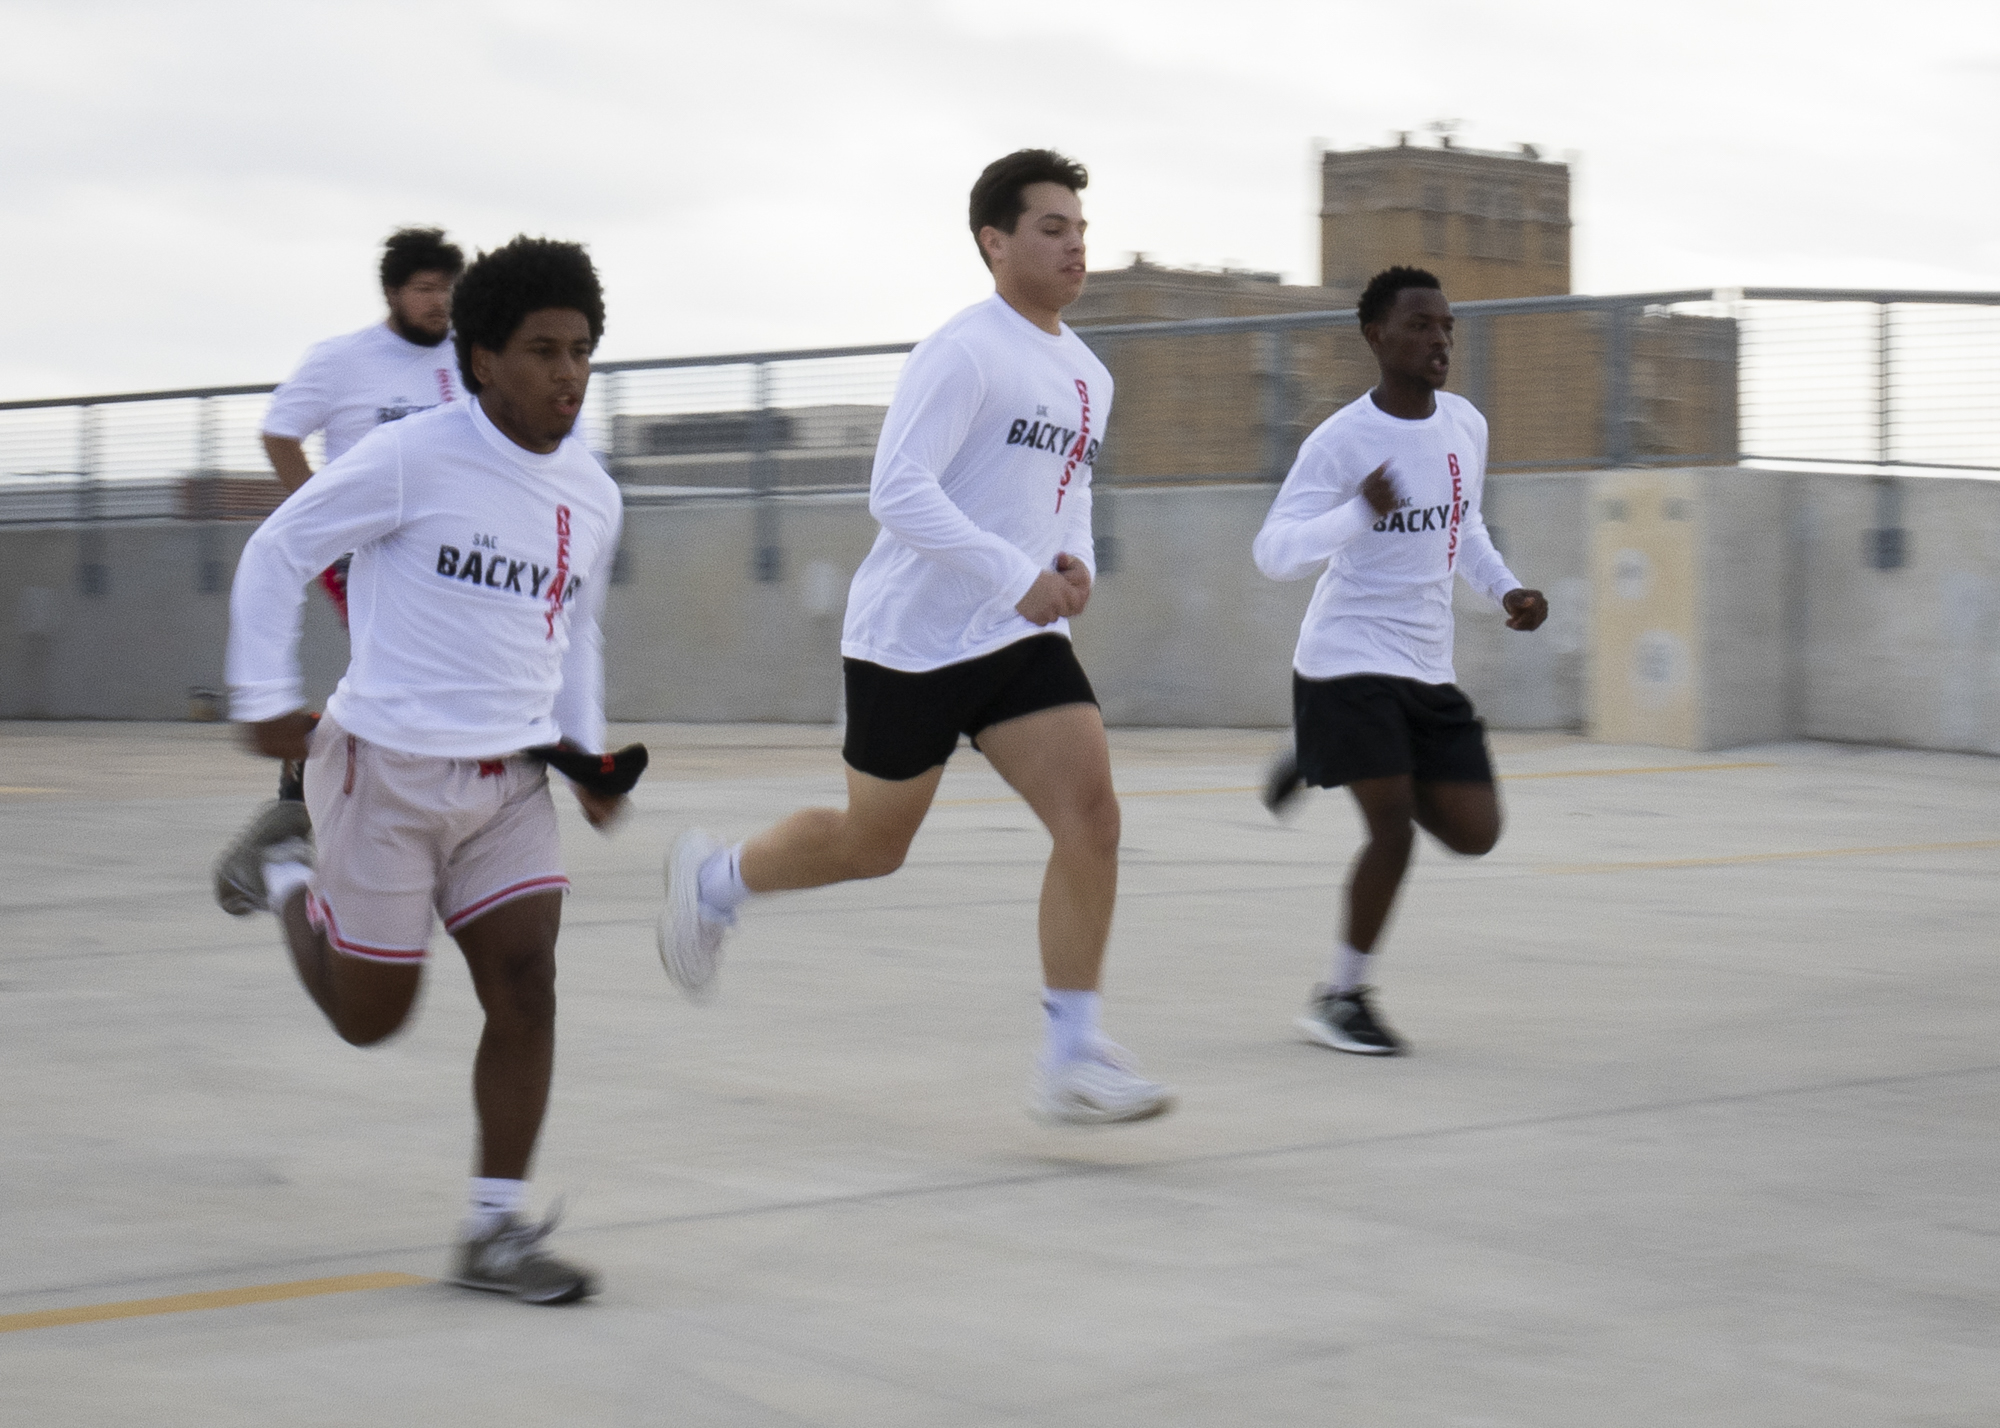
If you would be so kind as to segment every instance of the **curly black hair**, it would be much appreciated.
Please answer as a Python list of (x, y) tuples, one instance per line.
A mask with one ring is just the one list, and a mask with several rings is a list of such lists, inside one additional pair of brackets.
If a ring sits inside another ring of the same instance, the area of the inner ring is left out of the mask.
[(1018, 149), (986, 166), (971, 190), (969, 208), (970, 229), (976, 241), (981, 230), (988, 226), (1012, 234), (1027, 205), (1022, 193), (1026, 186), (1040, 182), (1052, 182), (1080, 194), (1088, 185), (1088, 172), (1082, 164), (1050, 149)]
[(465, 387), (475, 395), (481, 389), (470, 358), (474, 345), (496, 354), (503, 350), (529, 314), (546, 309), (571, 309), (582, 313), (587, 320), (594, 350), (604, 330), (605, 312), (601, 283), (583, 244), (519, 235), (497, 250), (479, 255), (456, 285), (452, 306), (454, 341)]
[(463, 252), (457, 245), (447, 242), (445, 230), (437, 228), (402, 228), (391, 234), (385, 243), (380, 266), (381, 284), (386, 291), (401, 288), (419, 272), (434, 271), (456, 278), (465, 267)]
[(1397, 294), (1408, 288), (1421, 288), (1442, 291), (1442, 284), (1436, 276), (1426, 270), (1404, 266), (1393, 266), (1371, 277), (1357, 304), (1357, 317), (1359, 325), (1364, 328), (1385, 318), (1394, 304)]

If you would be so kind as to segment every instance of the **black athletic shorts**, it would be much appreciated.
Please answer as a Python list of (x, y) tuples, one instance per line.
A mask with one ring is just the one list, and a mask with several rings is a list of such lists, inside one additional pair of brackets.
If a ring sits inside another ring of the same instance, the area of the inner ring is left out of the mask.
[(1050, 708), (1098, 701), (1067, 637), (1047, 634), (1029, 637), (990, 654), (929, 671), (910, 673), (851, 658), (844, 659), (847, 728), (842, 755), (851, 767), (881, 779), (905, 780), (947, 763), (961, 733), (971, 736), (976, 748), (978, 733), (992, 725)]
[(1408, 775), (1421, 782), (1493, 782), (1493, 775), (1484, 737), (1484, 727), (1468, 698), (1454, 685), (1433, 685), (1402, 677), (1366, 674), (1319, 680), (1306, 678), (1294, 672), (1295, 737), (1299, 776), (1309, 786), (1334, 787), (1367, 778)]

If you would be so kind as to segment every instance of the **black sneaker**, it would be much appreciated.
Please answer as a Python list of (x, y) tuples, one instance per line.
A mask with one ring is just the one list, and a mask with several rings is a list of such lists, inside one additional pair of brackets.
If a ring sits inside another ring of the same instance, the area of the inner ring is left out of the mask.
[(1376, 1017), (1369, 1000), (1373, 988), (1358, 987), (1342, 995), (1324, 988), (1317, 990), (1306, 1014), (1297, 1018), (1296, 1025), (1318, 1044), (1350, 1053), (1381, 1056), (1406, 1054), (1406, 1043)]
[(1304, 787), (1298, 769), (1295, 751), (1288, 749), (1280, 754), (1268, 768), (1260, 797), (1263, 804), (1274, 816), (1284, 817)]

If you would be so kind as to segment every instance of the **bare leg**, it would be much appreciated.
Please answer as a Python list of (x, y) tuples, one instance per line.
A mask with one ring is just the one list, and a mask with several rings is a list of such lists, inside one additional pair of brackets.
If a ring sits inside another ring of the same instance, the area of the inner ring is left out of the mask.
[(281, 927), (296, 970), (305, 989), (343, 1039), (354, 1045), (373, 1045), (398, 1031), (410, 1014), (421, 980), (421, 965), (384, 963), (339, 953), (330, 946), (321, 930), (312, 926), (306, 914), (306, 892), (301, 888), (286, 902), (280, 914)]
[(989, 727), (979, 735), (980, 747), (996, 770), (1023, 796), (1055, 840), (1041, 887), (1039, 926), (1045, 985), (1056, 990), (1097, 990), (1112, 920), (1118, 884), (1118, 850), (1121, 822), (1100, 710), (1093, 704), (1075, 704), (1044, 710)]
[(1503, 824), (1495, 784), (1476, 782), (1420, 782), (1414, 786), (1414, 816), (1417, 823), (1454, 853), (1470, 856), (1484, 855), (1496, 845)]
[(847, 768), (848, 804), (846, 809), (815, 808), (801, 810), (744, 844), (739, 870), (746, 888), (758, 893), (817, 887), (844, 881), (885, 876), (901, 866), (944, 773), (942, 765), (909, 779), (890, 781)]
[(1501, 820), (1496, 790), (1492, 783), (1413, 781), (1406, 775), (1356, 781), (1349, 786), (1366, 821), (1370, 839), (1355, 860), (1349, 885), (1347, 943), (1359, 952), (1371, 952), (1388, 918), (1407, 867), (1414, 839), (1413, 825), (1422, 827), (1455, 853), (1476, 856), (1488, 852), (1498, 842)]
[(552, 1072), (555, 1031), (555, 949), (560, 922), (562, 893), (547, 891), (506, 903), (460, 928), (455, 937), (467, 961), (486, 1020), (474, 1065), (473, 1089), (480, 1131), (477, 1175), (485, 1178), (526, 1179), (546, 1108)]
[(1352, 866), (1348, 890), (1346, 941), (1356, 952), (1371, 952), (1387, 920), (1408, 865), (1414, 839), (1415, 799), (1411, 780), (1406, 774), (1355, 781), (1348, 785), (1366, 822), (1369, 838)]

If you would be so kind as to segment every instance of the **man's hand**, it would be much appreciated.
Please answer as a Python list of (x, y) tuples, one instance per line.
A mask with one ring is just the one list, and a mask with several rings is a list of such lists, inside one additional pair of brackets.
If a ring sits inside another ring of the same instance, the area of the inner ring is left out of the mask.
[[(1080, 612), (1089, 595), (1088, 572), (1082, 572), (1084, 580), (1081, 590), (1072, 575), (1043, 570), (1015, 608), (1022, 616), (1035, 626), (1046, 626), (1061, 618), (1072, 616)], [(1060, 560), (1075, 558), (1064, 556)]]
[(1081, 614), (1087, 605), (1093, 588), (1093, 580), (1088, 566), (1080, 559), (1066, 552), (1058, 554), (1055, 560), (1055, 572), (1070, 584), (1076, 598), (1075, 608), (1071, 611), (1072, 615)]
[(1548, 617), (1549, 609), (1547, 600), (1540, 591), (1517, 587), (1503, 598), (1502, 604), (1509, 617), (1506, 622), (1508, 628), (1521, 631), (1532, 631), (1540, 627)]
[(600, 832), (608, 832), (626, 812), (629, 801), (625, 795), (611, 796), (596, 794), (577, 784), (572, 786), (587, 822)]
[(1396, 509), (1402, 498), (1394, 483), (1388, 476), (1388, 463), (1384, 462), (1363, 479), (1360, 490), (1363, 497), (1379, 516), (1386, 517)]
[(282, 760), (301, 761), (307, 757), (309, 739), (317, 720), (305, 710), (298, 710), (269, 720), (242, 725), (242, 738), (255, 753)]

